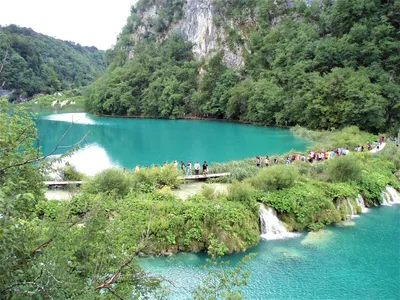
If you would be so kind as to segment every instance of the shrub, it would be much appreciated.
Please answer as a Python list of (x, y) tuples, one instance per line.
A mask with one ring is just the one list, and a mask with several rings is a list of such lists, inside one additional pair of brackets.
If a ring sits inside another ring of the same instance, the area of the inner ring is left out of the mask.
[(160, 168), (155, 169), (156, 173), (156, 180), (158, 187), (162, 187), (166, 186), (171, 187), (177, 187), (182, 181), (183, 180), (179, 178), (179, 173), (177, 169), (172, 165), (168, 165)]
[(115, 168), (111, 168), (103, 171), (97, 174), (92, 180), (85, 184), (84, 189), (86, 191), (93, 194), (99, 193), (103, 193), (108, 194), (115, 193), (119, 196), (124, 196), (129, 193), (130, 185), (130, 181), (128, 177), (119, 169)]
[(362, 171), (360, 162), (355, 155), (348, 155), (340, 157), (330, 160), (327, 163), (327, 173), (328, 179), (332, 182), (339, 182), (356, 181), (360, 180)]
[(91, 210), (94, 199), (93, 200), (94, 196), (86, 193), (82, 193), (84, 194), (79, 194), (72, 198), (68, 205), (70, 215), (82, 216)]
[(375, 203), (379, 203), (382, 201), (381, 197), (381, 193), (389, 182), (389, 179), (385, 176), (377, 172), (364, 172), (361, 177), (359, 185), (365, 200), (370, 205)]
[(270, 168), (264, 169), (258, 174), (252, 178), (249, 179), (250, 184), (257, 189), (262, 189), (260, 190), (266, 191), (279, 190), (292, 187), (295, 183), (296, 180), (299, 176), (298, 170), (291, 166), (278, 165)]
[(263, 203), (275, 209), (283, 220), (288, 223), (290, 228), (296, 230), (300, 230), (307, 228), (314, 230), (318, 229), (327, 224), (340, 221), (340, 214), (335, 208), (333, 204), (329, 189), (329, 184), (325, 184), (321, 185), (316, 182), (309, 182), (307, 183), (299, 183), (289, 189), (270, 192), (266, 193), (262, 199), (261, 199)]
[(255, 199), (255, 193), (254, 189), (249, 183), (243, 182), (234, 181), (228, 188), (228, 192), (227, 199), (229, 201), (241, 202), (249, 208), (254, 211), (258, 211), (258, 205)]
[(167, 165), (160, 168), (142, 169), (133, 172), (130, 176), (135, 187), (136, 188), (143, 192), (150, 192), (157, 188), (161, 188), (165, 186), (173, 188), (178, 186), (182, 181), (179, 177), (179, 173), (177, 169), (171, 165)]
[(55, 200), (44, 200), (40, 201), (36, 204), (35, 209), (37, 216), (41, 218), (46, 217), (46, 218), (55, 219), (60, 216), (63, 212), (65, 207), (66, 202)]
[(66, 165), (63, 170), (63, 179), (67, 181), (79, 181), (83, 180), (84, 176), (85, 175), (81, 173), (76, 170), (75, 166), (70, 165)]
[(203, 184), (201, 190), (201, 195), (202, 195), (206, 198), (210, 200), (213, 200), (215, 197), (215, 188), (212, 187), (206, 184)]
[(257, 174), (260, 170), (260, 168), (256, 166), (254, 161), (249, 160), (245, 160), (241, 161), (230, 161), (226, 163), (213, 163), (210, 169), (209, 173), (222, 173), (229, 172), (230, 174), (231, 180), (236, 180), (241, 181), (247, 178), (249, 178)]

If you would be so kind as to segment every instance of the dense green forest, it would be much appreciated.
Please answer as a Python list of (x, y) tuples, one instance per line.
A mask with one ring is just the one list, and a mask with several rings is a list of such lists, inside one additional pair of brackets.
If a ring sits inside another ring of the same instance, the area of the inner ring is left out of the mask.
[(0, 27), (0, 60), (5, 62), (2, 72), (0, 72), (0, 87), (5, 90), (14, 92), (9, 97), (11, 101), (20, 97), (24, 98), (32, 96), (39, 93), (53, 93), (57, 91), (85, 86), (91, 83), (104, 72), (105, 68), (104, 56), (104, 52), (94, 47), (84, 47), (79, 44), (67, 41), (62, 41), (36, 32), (29, 28), (25, 28), (14, 25), (10, 25), (5, 27)]
[[(229, 69), (224, 65), (222, 51), (217, 52), (211, 59), (198, 61), (193, 58), (190, 45), (178, 32), (168, 31), (173, 23), (182, 18), (183, 1), (158, 0), (159, 14), (151, 20), (153, 31), (142, 34), (140, 42), (133, 44), (131, 36), (141, 24), (140, 13), (155, 1), (139, 1), (131, 10), (131, 15), (121, 33), (115, 47), (107, 52), (106, 57), (109, 67), (104, 75), (91, 85), (86, 94), (87, 109), (95, 113), (109, 115), (134, 115), (176, 118), (194, 116), (236, 120), (264, 125), (290, 126), (298, 124), (314, 129), (331, 129), (354, 125), (371, 132), (396, 131), (400, 120), (400, 91), (399, 78), (400, 56), (399, 26), (400, 6), (398, 1), (359, 0), (317, 1), (295, 1), (289, 7), (284, 0), (246, 1), (214, 0), (215, 13), (214, 23), (225, 28), (228, 33), (227, 41), (243, 45), (245, 64), (241, 69)], [(253, 26), (247, 26), (249, 17), (256, 21)], [(173, 7), (174, 15), (169, 13)], [(230, 25), (234, 23), (238, 30)], [(133, 53), (133, 58), (127, 59)]]

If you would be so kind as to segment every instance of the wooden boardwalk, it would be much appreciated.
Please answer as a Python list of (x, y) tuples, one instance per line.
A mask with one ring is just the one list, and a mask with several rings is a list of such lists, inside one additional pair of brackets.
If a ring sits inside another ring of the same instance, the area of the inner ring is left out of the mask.
[[(212, 173), (214, 174), (200, 175), (180, 176), (179, 178), (186, 180), (204, 180), (209, 178), (228, 177), (230, 176), (230, 173)], [(85, 182), (83, 181), (45, 181), (43, 182), (46, 186), (50, 187), (53, 186), (58, 186), (77, 185), (81, 185)]]
[(192, 175), (179, 177), (186, 180), (204, 180), (210, 178), (215, 178), (227, 176), (229, 177), (230, 175), (230, 173), (211, 173), (213, 174), (201, 175)]
[(75, 185), (82, 185), (83, 183), (83, 181), (44, 181), (44, 184), (49, 187), (50, 186), (58, 186)]

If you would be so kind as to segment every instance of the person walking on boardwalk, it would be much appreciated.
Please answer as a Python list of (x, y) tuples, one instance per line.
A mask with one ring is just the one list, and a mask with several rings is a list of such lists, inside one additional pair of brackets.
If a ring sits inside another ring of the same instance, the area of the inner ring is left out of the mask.
[(266, 156), (265, 161), (265, 166), (268, 167), (269, 167), (270, 161), (269, 156)]
[(256, 166), (259, 167), (260, 167), (260, 159), (257, 155), (256, 157)]
[(182, 174), (185, 175), (186, 170), (186, 166), (184, 162), (182, 160), (181, 162), (181, 166)]
[(192, 172), (192, 165), (190, 161), (188, 161), (187, 166), (187, 175), (190, 176)]
[(200, 165), (197, 160), (194, 166), (195, 171), (195, 175), (198, 176), (199, 175)]
[(206, 161), (205, 160), (202, 166), (203, 171), (203, 175), (206, 176), (208, 173), (208, 165)]

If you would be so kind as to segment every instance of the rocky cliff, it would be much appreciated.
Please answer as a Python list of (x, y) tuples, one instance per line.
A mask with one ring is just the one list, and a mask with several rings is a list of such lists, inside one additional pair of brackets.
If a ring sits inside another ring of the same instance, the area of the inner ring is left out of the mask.
[[(140, 9), (135, 12), (139, 19), (132, 23), (133, 29), (132, 39), (133, 43), (150, 34), (156, 35), (158, 39), (163, 39), (167, 37), (170, 32), (174, 31), (179, 33), (193, 44), (193, 53), (197, 59), (208, 58), (217, 52), (222, 50), (224, 53), (224, 63), (229, 67), (237, 68), (243, 65), (243, 52), (245, 48), (245, 44), (236, 42), (228, 41), (227, 27), (231, 30), (238, 30), (239, 26), (232, 20), (226, 22), (225, 26), (217, 25), (214, 19), (218, 14), (212, 0), (183, 0), (181, 6), (176, 7), (171, 22), (171, 15), (169, 20), (163, 16), (165, 5), (172, 5), (168, 1), (162, 0), (151, 1), (143, 2)], [(130, 53), (131, 58), (135, 53)]]

